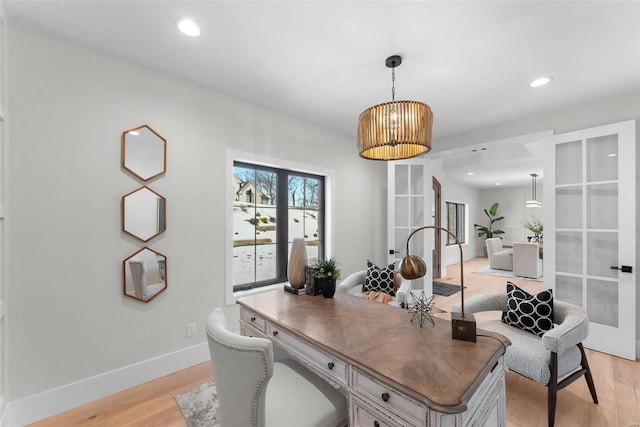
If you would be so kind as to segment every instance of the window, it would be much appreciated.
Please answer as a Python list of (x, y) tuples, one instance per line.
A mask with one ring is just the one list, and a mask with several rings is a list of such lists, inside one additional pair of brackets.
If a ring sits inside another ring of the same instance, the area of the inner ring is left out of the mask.
[[(465, 205), (460, 203), (446, 202), (447, 210), (447, 230), (455, 235), (455, 236), (461, 244), (465, 243)], [(456, 243), (455, 239), (449, 234), (447, 234), (447, 245), (455, 245)]]
[(233, 178), (234, 188), (233, 201), (233, 291), (235, 292), (287, 281), (287, 264), (293, 238), (304, 237), (306, 242), (308, 261), (310, 265), (325, 254), (324, 221), (324, 176), (311, 174), (242, 162), (233, 161)]

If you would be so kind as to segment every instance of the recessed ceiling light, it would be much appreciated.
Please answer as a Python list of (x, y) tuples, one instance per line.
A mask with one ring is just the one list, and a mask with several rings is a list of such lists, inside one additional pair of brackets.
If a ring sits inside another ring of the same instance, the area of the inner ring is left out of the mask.
[(494, 185), (499, 186), (501, 185), (501, 183), (497, 183)]
[(616, 153), (612, 153), (607, 155), (610, 157), (614, 157), (618, 155)]
[(474, 175), (474, 172), (469, 172), (466, 174), (470, 176)]
[(529, 85), (532, 87), (538, 87), (543, 86), (549, 83), (552, 79), (552, 77), (548, 76), (544, 76), (536, 79), (532, 81)]
[(184, 34), (191, 37), (196, 37), (200, 35), (200, 29), (198, 25), (193, 21), (189, 19), (183, 18), (177, 21), (177, 26), (180, 31)]

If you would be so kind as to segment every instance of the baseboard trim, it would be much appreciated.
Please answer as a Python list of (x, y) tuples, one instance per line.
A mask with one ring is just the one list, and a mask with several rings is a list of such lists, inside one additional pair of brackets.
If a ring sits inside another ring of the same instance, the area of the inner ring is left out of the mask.
[(0, 427), (20, 427), (124, 390), (208, 360), (209, 356), (208, 346), (206, 342), (98, 375), (15, 401), (9, 402), (3, 418), (0, 422)]

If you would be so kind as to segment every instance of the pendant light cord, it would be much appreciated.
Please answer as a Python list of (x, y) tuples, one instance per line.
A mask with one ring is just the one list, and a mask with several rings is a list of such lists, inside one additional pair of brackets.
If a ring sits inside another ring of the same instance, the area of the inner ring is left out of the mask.
[(395, 100), (395, 64), (392, 68), (392, 102), (396, 101)]

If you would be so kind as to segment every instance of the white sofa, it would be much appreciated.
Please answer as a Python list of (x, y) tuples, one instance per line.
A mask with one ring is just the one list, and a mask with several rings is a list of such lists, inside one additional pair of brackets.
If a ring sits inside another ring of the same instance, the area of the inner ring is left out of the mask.
[[(336, 293), (348, 293), (362, 297), (363, 293), (362, 289), (366, 278), (366, 270), (361, 270), (350, 275), (337, 285)], [(411, 282), (402, 278), (399, 272), (396, 272), (396, 276), (399, 280), (398, 288), (396, 292), (396, 296), (393, 298), (393, 302), (400, 304), (407, 301), (407, 296), (411, 289)]]

